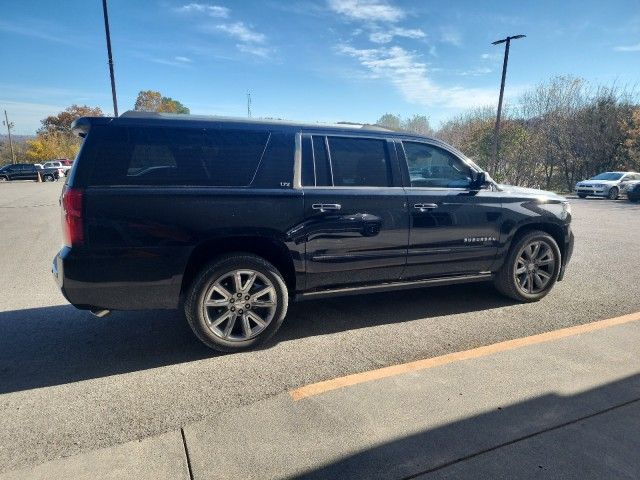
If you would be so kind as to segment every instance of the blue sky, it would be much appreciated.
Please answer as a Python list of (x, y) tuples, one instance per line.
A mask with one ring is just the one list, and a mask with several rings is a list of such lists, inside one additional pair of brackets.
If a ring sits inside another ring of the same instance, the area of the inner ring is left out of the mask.
[[(507, 98), (514, 102), (520, 92), (555, 75), (573, 74), (597, 83), (635, 85), (640, 78), (640, 2), (636, 0), (529, 1), (275, 0), (213, 0), (109, 0), (110, 19), (120, 111), (132, 108), (138, 91), (151, 88), (183, 102), (193, 113), (246, 116), (246, 91), (252, 94), (253, 116), (329, 122), (344, 120), (371, 123), (384, 113), (427, 115), (435, 126), (470, 107), (496, 103), (503, 49), (489, 43), (504, 36), (523, 33), (528, 37), (512, 43), (507, 84)], [(0, 19), (0, 108), (7, 108), (18, 134), (32, 134), (40, 119), (73, 103), (96, 105), (112, 115), (101, 0), (26, 1), (4, 2)]]

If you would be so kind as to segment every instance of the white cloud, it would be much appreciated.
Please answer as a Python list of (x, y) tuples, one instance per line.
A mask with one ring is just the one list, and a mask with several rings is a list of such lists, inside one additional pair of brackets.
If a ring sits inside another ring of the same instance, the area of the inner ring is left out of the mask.
[(63, 34), (52, 34), (47, 32), (48, 27), (40, 24), (21, 25), (11, 22), (0, 21), (0, 31), (7, 32), (7, 33), (30, 37), (42, 40), (76, 46), (78, 46), (78, 42), (75, 42), (67, 36)]
[(458, 47), (462, 45), (462, 37), (459, 31), (452, 27), (443, 27), (441, 30), (441, 35), (440, 39), (443, 43), (447, 43)]
[(266, 40), (266, 36), (263, 34), (253, 30), (242, 22), (235, 22), (235, 23), (215, 25), (215, 30), (225, 33), (243, 42), (250, 43), (262, 43)]
[(179, 62), (187, 63), (191, 63), (192, 61), (190, 58), (182, 56), (177, 56), (173, 59)]
[(640, 51), (640, 43), (634, 45), (618, 46), (614, 47), (615, 52), (616, 51), (623, 52), (636, 52)]
[(361, 65), (367, 69), (371, 78), (384, 79), (391, 82), (408, 102), (428, 106), (441, 106), (455, 108), (464, 108), (475, 107), (495, 103), (496, 99), (495, 89), (489, 89), (454, 87), (441, 87), (428, 78), (428, 73), (426, 64), (420, 61), (418, 56), (414, 53), (397, 46), (375, 48), (369, 49), (358, 49), (348, 45), (339, 45), (337, 50), (341, 53), (357, 59)]
[(459, 75), (464, 76), (478, 76), (485, 75), (494, 71), (490, 68), (486, 67), (479, 67), (477, 68), (459, 72)]
[(221, 6), (198, 3), (190, 3), (177, 8), (176, 11), (184, 13), (205, 13), (211, 17), (226, 18), (228, 17), (230, 11), (229, 8)]
[(271, 49), (266, 47), (247, 44), (237, 44), (236, 46), (239, 51), (260, 57), (265, 59), (269, 58), (272, 51)]
[(495, 61), (500, 60), (504, 57), (502, 53), (484, 53), (480, 56), (482, 60)]
[(391, 42), (394, 37), (401, 37), (415, 39), (426, 38), (426, 33), (420, 29), (409, 29), (398, 27), (386, 31), (378, 30), (370, 33), (369, 38), (371, 42), (382, 44)]
[(399, 8), (389, 4), (383, 0), (328, 0), (329, 7), (335, 12), (353, 20), (387, 22), (397, 22), (406, 16), (405, 12)]

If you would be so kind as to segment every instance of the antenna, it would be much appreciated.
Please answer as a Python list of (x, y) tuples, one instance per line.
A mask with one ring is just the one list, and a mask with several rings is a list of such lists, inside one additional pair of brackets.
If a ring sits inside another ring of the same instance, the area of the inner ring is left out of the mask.
[(252, 115), (251, 110), (251, 93), (249, 92), (247, 92), (247, 114), (248, 118), (251, 118)]

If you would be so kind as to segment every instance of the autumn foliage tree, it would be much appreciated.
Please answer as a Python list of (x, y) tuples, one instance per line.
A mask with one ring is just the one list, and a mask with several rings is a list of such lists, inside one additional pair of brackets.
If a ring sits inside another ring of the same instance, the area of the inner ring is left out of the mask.
[(164, 97), (160, 92), (149, 90), (145, 91), (140, 91), (138, 95), (134, 106), (134, 110), (139, 111), (189, 114), (190, 110), (180, 102), (169, 97)]
[(74, 104), (64, 110), (56, 115), (46, 117), (46, 118), (41, 121), (42, 126), (37, 133), (44, 135), (56, 132), (71, 135), (71, 125), (74, 120), (81, 117), (100, 117), (104, 115), (100, 107), (91, 107), (84, 105), (78, 105)]
[(498, 181), (526, 186), (567, 191), (571, 191), (577, 181), (590, 177), (603, 171), (640, 169), (640, 113), (635, 92), (614, 86), (593, 86), (581, 78), (560, 75), (525, 92), (515, 104), (506, 108), (500, 132), (500, 153), (496, 162), (492, 159), (491, 148), (496, 109), (488, 108), (471, 110), (444, 123), (437, 133), (438, 137), (457, 147), (488, 171)]
[(49, 116), (41, 121), (42, 126), (38, 131), (35, 139), (27, 141), (27, 149), (25, 153), (27, 160), (35, 163), (58, 158), (75, 158), (81, 144), (81, 139), (75, 137), (71, 130), (71, 123), (78, 118), (88, 116), (103, 116), (102, 110), (98, 107), (91, 107), (84, 105), (76, 105), (74, 104), (64, 110), (56, 115)]

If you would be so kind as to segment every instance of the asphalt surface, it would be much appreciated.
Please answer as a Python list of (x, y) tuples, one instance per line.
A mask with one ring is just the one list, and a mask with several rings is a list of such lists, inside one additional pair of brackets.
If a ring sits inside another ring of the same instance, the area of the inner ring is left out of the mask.
[(62, 183), (44, 184), (28, 183), (0, 184), (0, 242), (2, 246), (2, 273), (0, 277), (0, 472), (172, 430), (309, 383), (402, 362), (431, 357), (640, 310), (640, 270), (635, 262), (640, 230), (640, 205), (596, 199), (572, 200), (576, 248), (567, 275), (544, 301), (522, 306), (500, 296), (487, 284), (434, 288), (292, 304), (286, 322), (274, 340), (259, 351), (224, 356), (213, 354), (197, 341), (178, 312), (118, 312), (99, 320), (66, 304), (50, 275), (51, 259), (61, 244), (58, 198)]

